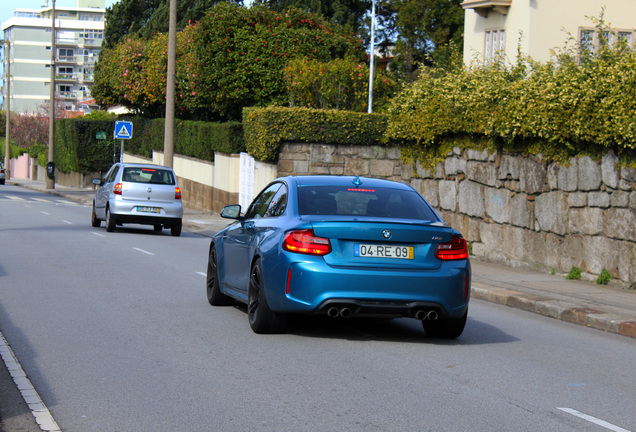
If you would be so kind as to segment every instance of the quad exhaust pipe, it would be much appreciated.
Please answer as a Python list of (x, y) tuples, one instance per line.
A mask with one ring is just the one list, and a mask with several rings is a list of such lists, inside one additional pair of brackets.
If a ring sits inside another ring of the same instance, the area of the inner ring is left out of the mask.
[(422, 321), (427, 320), (434, 321), (438, 319), (439, 315), (437, 311), (433, 310), (428, 311), (422, 310), (418, 310), (415, 315), (415, 318)]

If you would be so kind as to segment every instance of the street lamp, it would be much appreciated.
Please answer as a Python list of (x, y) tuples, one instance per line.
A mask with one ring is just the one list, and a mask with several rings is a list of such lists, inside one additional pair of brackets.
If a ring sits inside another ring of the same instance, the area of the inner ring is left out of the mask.
[(5, 104), (6, 129), (5, 132), (5, 156), (4, 160), (5, 172), (5, 178), (6, 180), (10, 179), (10, 170), (9, 166), (10, 156), (10, 107), (10, 40), (0, 40), (0, 43), (6, 45), (5, 51), (6, 59), (5, 82), (6, 89)]

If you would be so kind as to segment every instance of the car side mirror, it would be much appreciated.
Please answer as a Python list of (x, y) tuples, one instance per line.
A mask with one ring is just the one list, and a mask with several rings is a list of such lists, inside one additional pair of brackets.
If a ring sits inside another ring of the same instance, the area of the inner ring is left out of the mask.
[(223, 218), (233, 219), (237, 219), (237, 220), (241, 218), (240, 213), (241, 215), (241, 206), (237, 204), (233, 205), (228, 205), (223, 208), (220, 214)]
[(94, 179), (93, 178), (92, 183), (97, 186), (101, 186), (102, 184), (102, 180), (100, 179)]

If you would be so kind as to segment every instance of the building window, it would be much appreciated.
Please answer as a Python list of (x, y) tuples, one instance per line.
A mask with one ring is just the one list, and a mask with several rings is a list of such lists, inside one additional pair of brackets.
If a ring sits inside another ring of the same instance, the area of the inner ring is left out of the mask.
[(602, 38), (596, 29), (588, 28), (581, 28), (579, 32), (580, 54), (592, 54), (597, 52), (601, 44), (604, 43), (613, 48), (622, 46), (626, 48), (632, 47), (634, 42), (634, 30), (626, 30), (624, 29), (608, 31), (603, 31)]
[(495, 62), (503, 62), (505, 53), (505, 35), (506, 37), (505, 29), (493, 29), (485, 31), (484, 63), (489, 64)]

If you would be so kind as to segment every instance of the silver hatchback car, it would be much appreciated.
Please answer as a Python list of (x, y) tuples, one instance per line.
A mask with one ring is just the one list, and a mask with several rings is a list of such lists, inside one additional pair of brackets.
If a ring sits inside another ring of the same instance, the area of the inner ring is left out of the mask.
[(93, 227), (100, 227), (102, 219), (106, 221), (106, 228), (107, 232), (114, 232), (116, 225), (127, 223), (153, 225), (155, 231), (160, 231), (164, 228), (170, 228), (172, 236), (180, 236), (182, 228), (183, 208), (180, 189), (174, 172), (171, 168), (152, 164), (122, 163), (116, 163), (109, 170), (103, 179), (94, 179), (93, 184), (100, 186), (93, 201), (93, 207), (91, 221)]

